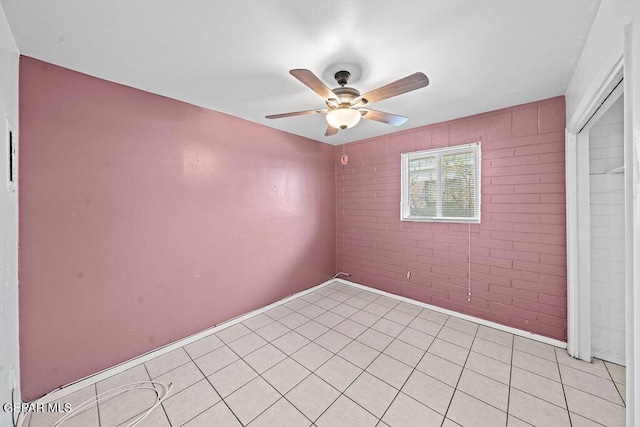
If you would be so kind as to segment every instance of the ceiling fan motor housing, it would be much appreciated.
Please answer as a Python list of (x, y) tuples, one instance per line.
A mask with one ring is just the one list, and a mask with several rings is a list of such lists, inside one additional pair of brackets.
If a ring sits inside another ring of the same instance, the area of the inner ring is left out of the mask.
[(349, 102), (356, 97), (360, 96), (360, 92), (354, 88), (348, 87), (341, 87), (333, 89), (334, 94), (338, 96), (340, 105), (348, 106)]
[(349, 71), (343, 70), (342, 71), (338, 71), (334, 76), (337, 82), (340, 86), (345, 86), (348, 82), (348, 80), (351, 75)]

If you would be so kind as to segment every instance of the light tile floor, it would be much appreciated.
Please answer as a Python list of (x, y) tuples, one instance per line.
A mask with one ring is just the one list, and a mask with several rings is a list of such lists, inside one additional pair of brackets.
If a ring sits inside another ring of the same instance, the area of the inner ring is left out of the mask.
[[(334, 283), (119, 374), (65, 397), (61, 401), (76, 404), (112, 388), (133, 382), (151, 380), (174, 384), (170, 397), (139, 426), (149, 427), (256, 426), (350, 426), (446, 426), (623, 426), (625, 422), (624, 391), (625, 367), (597, 360), (589, 364), (572, 358), (564, 350), (446, 315), (351, 286)], [(152, 390), (136, 390), (100, 404), (70, 420), (65, 426), (125, 427), (133, 417), (149, 408), (156, 399)], [(32, 427), (51, 426), (59, 414), (37, 414), (24, 425)]]

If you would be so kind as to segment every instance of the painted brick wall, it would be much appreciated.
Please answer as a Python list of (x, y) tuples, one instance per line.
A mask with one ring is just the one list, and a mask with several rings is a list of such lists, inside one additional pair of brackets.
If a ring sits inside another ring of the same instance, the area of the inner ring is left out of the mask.
[(219, 113), (75, 72), (27, 57), (20, 57), (20, 121), (19, 278), (20, 363), (23, 400), (30, 401), (58, 387), (323, 282), (335, 274), (334, 189), (333, 147), (328, 145)]
[[(353, 281), (431, 304), (561, 340), (566, 340), (566, 273), (564, 144), (565, 106), (564, 96), (549, 99), (336, 147), (337, 247), (337, 269), (352, 274)], [(400, 153), (469, 143), (481, 140), (482, 157), (481, 224), (400, 222)], [(349, 164), (343, 168), (338, 160), (344, 151), (349, 157)], [(469, 271), (471, 278), (472, 298), (468, 301)], [(407, 270), (411, 271), (410, 279), (405, 278)]]

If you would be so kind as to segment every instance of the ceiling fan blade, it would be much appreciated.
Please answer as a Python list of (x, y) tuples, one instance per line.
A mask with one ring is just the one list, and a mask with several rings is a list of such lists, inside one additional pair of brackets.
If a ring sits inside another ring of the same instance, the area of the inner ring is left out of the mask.
[(304, 115), (315, 114), (325, 114), (329, 112), (329, 110), (327, 109), (319, 109), (317, 110), (310, 110), (294, 112), (277, 114), (273, 115), (266, 116), (267, 119), (275, 119), (289, 117)]
[(303, 69), (290, 69), (290, 74), (296, 78), (326, 100), (329, 99), (339, 99), (332, 91), (329, 87), (328, 87), (313, 73), (309, 70)]
[(326, 133), (325, 131), (325, 136), (332, 136), (338, 133), (339, 130), (329, 125), (327, 128)]
[(388, 124), (395, 126), (399, 126), (405, 123), (408, 119), (407, 117), (369, 109), (358, 109), (361, 113), (363, 118), (380, 122)]
[(351, 101), (352, 107), (361, 103), (364, 105), (380, 101), (408, 92), (427, 86), (429, 84), (429, 80), (426, 75), (420, 72), (418, 72), (398, 80), (376, 89), (364, 94), (359, 97), (355, 98)]

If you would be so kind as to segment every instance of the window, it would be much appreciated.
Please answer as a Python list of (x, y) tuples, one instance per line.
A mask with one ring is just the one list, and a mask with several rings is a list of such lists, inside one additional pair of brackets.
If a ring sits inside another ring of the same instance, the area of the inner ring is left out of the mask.
[(401, 220), (408, 221), (436, 221), (480, 223), (480, 143), (474, 143), (465, 145), (402, 154), (402, 193)]

